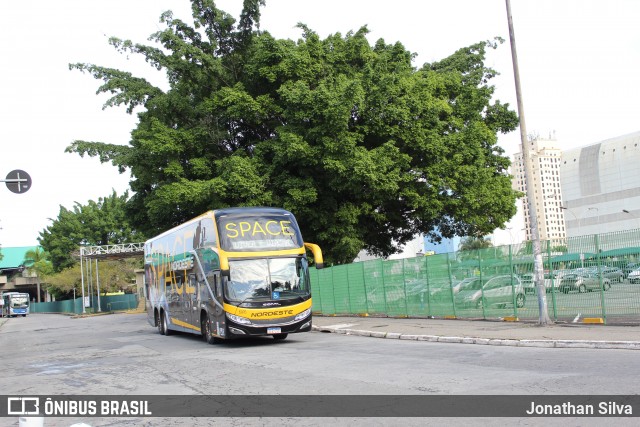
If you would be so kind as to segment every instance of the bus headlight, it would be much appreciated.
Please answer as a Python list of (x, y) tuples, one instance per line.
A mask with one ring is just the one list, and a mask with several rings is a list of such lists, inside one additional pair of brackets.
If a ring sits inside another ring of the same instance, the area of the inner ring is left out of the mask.
[(232, 321), (239, 324), (250, 325), (251, 323), (251, 321), (249, 319), (231, 314), (227, 313), (227, 317)]
[(308, 309), (304, 311), (295, 316), (295, 321), (298, 321), (303, 319), (309, 316), (311, 312), (311, 309)]

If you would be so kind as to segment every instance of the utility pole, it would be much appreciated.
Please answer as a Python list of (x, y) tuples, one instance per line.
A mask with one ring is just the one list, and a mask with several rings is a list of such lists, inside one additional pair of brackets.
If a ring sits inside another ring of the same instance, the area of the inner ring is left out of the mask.
[(524, 169), (525, 171), (526, 193), (528, 202), (534, 261), (534, 281), (536, 285), (538, 299), (539, 313), (539, 325), (550, 325), (552, 322), (548, 314), (546, 295), (546, 288), (544, 282), (544, 270), (541, 246), (538, 229), (537, 213), (535, 207), (534, 191), (533, 186), (533, 174), (531, 169), (530, 154), (528, 146), (525, 118), (521, 89), (515, 39), (511, 9), (510, 0), (505, 0), (506, 4), (512, 59), (516, 91), (517, 105), (519, 117), (522, 155)]

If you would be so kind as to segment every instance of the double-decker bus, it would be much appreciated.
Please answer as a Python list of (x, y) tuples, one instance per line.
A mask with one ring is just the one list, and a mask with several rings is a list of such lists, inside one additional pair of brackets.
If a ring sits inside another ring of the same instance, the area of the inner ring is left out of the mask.
[(307, 249), (311, 250), (316, 268), (323, 268), (322, 252), (316, 244), (304, 243), (294, 215), (286, 210), (274, 208), (228, 208), (208, 212), (145, 242), (145, 274), (146, 306), (149, 324), (158, 328), (161, 334), (168, 335), (173, 331), (187, 332), (201, 335), (210, 344), (226, 339), (268, 335), (280, 340), (286, 338), (289, 333), (307, 332), (311, 330), (312, 306)]
[(29, 306), (30, 296), (28, 293), (16, 292), (6, 292), (2, 294), (3, 304), (2, 310), (3, 316), (8, 317), (17, 316), (22, 315), (20, 316), (26, 317), (29, 313)]

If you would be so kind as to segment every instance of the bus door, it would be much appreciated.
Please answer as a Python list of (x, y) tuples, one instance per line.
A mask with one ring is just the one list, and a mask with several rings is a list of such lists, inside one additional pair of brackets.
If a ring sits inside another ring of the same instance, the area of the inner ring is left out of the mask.
[(192, 273), (188, 275), (188, 282), (186, 287), (185, 302), (185, 321), (200, 330), (200, 312), (199, 308), (200, 284), (197, 280), (196, 274)]
[[(222, 307), (223, 303), (223, 292), (220, 270), (207, 272), (207, 281), (210, 287), (211, 291), (210, 293), (206, 283), (202, 282), (200, 285), (203, 290), (200, 294), (203, 297), (202, 302), (206, 303), (211, 323), (212, 323), (212, 329), (216, 335), (224, 336), (225, 324), (225, 314)], [(215, 299), (213, 299), (211, 293)]]
[[(175, 273), (171, 273), (166, 276), (166, 296), (169, 313), (169, 319), (182, 320), (183, 316), (182, 314), (183, 310), (182, 305), (182, 283), (178, 283)], [(175, 322), (172, 320), (171, 325)]]

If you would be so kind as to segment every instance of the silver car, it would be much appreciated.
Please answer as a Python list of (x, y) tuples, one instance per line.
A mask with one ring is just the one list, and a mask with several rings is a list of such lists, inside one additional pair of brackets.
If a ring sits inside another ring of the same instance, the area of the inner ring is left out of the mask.
[(514, 305), (519, 308), (524, 307), (526, 300), (524, 289), (520, 279), (516, 276), (508, 275), (502, 275), (489, 278), (475, 278), (467, 282), (460, 289), (455, 296), (456, 306), (464, 307), (487, 308), (493, 306)]
[(592, 267), (584, 270), (584, 272), (595, 274), (600, 270), (602, 277), (609, 279), (612, 284), (616, 282), (621, 283), (624, 281), (624, 274), (622, 270), (616, 267), (602, 266), (597, 267)]
[[(559, 290), (565, 294), (571, 291), (576, 291), (583, 293), (590, 291), (597, 291), (601, 289), (605, 290), (609, 290), (611, 286), (611, 281), (607, 278), (600, 278), (597, 274), (591, 273), (571, 273), (573, 274), (568, 274), (562, 277)], [(602, 288), (600, 287), (602, 282)]]

